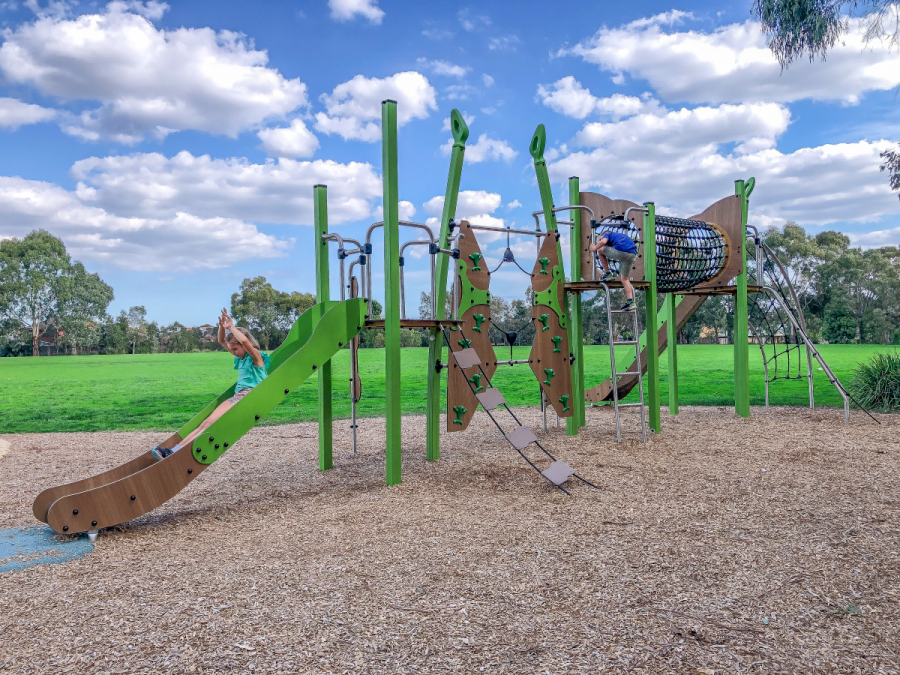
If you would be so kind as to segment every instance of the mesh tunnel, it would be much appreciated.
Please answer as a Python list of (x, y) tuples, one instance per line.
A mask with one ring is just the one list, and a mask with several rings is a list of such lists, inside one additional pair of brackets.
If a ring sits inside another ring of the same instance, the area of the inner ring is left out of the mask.
[[(657, 291), (665, 293), (687, 290), (715, 278), (725, 266), (728, 255), (724, 233), (714, 225), (704, 222), (657, 215), (655, 219), (656, 227)], [(641, 250), (640, 232), (633, 223), (621, 217), (612, 217), (591, 225), (603, 231), (617, 232), (628, 235)], [(618, 272), (618, 263), (610, 259), (611, 270)]]

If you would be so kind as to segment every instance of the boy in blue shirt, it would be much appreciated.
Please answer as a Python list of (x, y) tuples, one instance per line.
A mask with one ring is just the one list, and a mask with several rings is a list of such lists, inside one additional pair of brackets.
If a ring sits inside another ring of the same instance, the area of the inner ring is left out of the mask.
[(621, 307), (621, 311), (629, 311), (635, 308), (634, 291), (629, 278), (632, 266), (637, 257), (637, 248), (633, 240), (625, 234), (607, 231), (600, 234), (597, 243), (590, 246), (590, 251), (595, 252), (598, 259), (605, 273), (599, 281), (609, 281), (615, 279), (617, 275), (610, 271), (608, 259), (614, 260), (619, 263), (619, 273), (618, 277), (622, 284), (625, 291), (626, 303)]

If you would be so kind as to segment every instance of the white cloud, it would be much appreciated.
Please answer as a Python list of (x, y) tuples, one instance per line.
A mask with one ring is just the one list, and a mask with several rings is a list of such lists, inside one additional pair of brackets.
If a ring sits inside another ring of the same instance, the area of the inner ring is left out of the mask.
[(432, 40), (440, 40), (452, 38), (455, 34), (454, 32), (448, 30), (431, 28), (433, 29), (426, 29), (422, 31), (422, 35)]
[(34, 124), (52, 119), (57, 115), (57, 111), (32, 104), (28, 104), (13, 98), (0, 98), (0, 126), (15, 129), (22, 125)]
[[(72, 101), (100, 101), (100, 107), (69, 116), (62, 125), (65, 132), (90, 140), (109, 138), (122, 143), (135, 143), (150, 133), (162, 137), (176, 130), (192, 129), (235, 137), (240, 131), (260, 125), (265, 119), (280, 117), (307, 103), (306, 86), (298, 79), (286, 80), (277, 70), (267, 67), (268, 57), (265, 51), (255, 50), (240, 34), (203, 28), (179, 28), (171, 31), (157, 30), (147, 17), (124, 10), (138, 5), (119, 2), (109, 4), (103, 14), (85, 14), (69, 20), (55, 15), (41, 15), (34, 21), (5, 32), (0, 54), (0, 70), (9, 82), (34, 86), (42, 94)], [(156, 16), (162, 4), (147, 4), (143, 13)]]
[(491, 139), (485, 134), (481, 134), (478, 138), (475, 144), (467, 146), (465, 155), (466, 161), (473, 163), (478, 163), (489, 160), (496, 160), (511, 161), (519, 154), (506, 141)]
[(414, 118), (428, 118), (430, 110), (437, 109), (436, 92), (423, 74), (413, 71), (405, 71), (383, 79), (358, 76), (335, 87), (331, 94), (324, 94), (320, 97), (328, 113), (317, 113), (315, 129), (327, 134), (336, 133), (346, 140), (353, 139), (372, 143), (380, 139), (381, 102), (389, 98), (398, 102), (398, 126), (402, 126)]
[(591, 94), (590, 90), (584, 87), (572, 76), (567, 76), (548, 86), (538, 85), (537, 97), (543, 104), (560, 113), (576, 119), (582, 119), (593, 113), (609, 115), (615, 118), (625, 117), (643, 112), (661, 109), (658, 102), (647, 94), (643, 97), (628, 96), (617, 93), (609, 97), (599, 98)]
[(518, 202), (520, 201), (516, 199), (506, 205), (507, 210), (512, 210), (517, 208), (521, 208), (522, 206), (521, 202)]
[[(460, 217), (467, 217), (473, 214), (484, 213), (493, 213), (502, 203), (501, 195), (483, 190), (464, 190), (458, 194), (456, 214)], [(426, 213), (438, 215), (442, 214), (445, 199), (443, 195), (437, 195), (422, 205)]]
[(115, 0), (108, 5), (109, 8), (115, 7), (119, 11), (130, 11), (143, 16), (151, 20), (158, 20), (162, 18), (165, 13), (171, 7), (165, 2), (159, 2), (156, 0), (148, 0), (146, 3), (139, 0)]
[(380, 25), (385, 13), (378, 5), (377, 0), (328, 0), (328, 5), (331, 11), (331, 18), (341, 22), (353, 20), (358, 15), (369, 20), (370, 23)]
[(879, 170), (879, 153), (892, 145), (886, 141), (833, 144), (782, 153), (775, 148), (777, 137), (787, 128), (791, 113), (780, 104), (768, 103), (674, 111), (662, 116), (640, 115), (619, 122), (587, 124), (574, 140), (592, 149), (568, 154), (548, 165), (553, 182), (562, 185), (569, 176), (579, 175), (583, 189), (593, 189), (615, 197), (641, 202), (649, 199), (685, 217), (700, 211), (714, 201), (731, 193), (734, 178), (755, 176), (758, 183), (751, 202), (751, 222), (764, 223), (791, 219), (808, 225), (850, 221), (870, 222), (897, 211), (896, 199)]
[(294, 119), (289, 127), (264, 129), (259, 131), (257, 135), (262, 142), (262, 148), (270, 155), (280, 157), (311, 157), (319, 146), (319, 140), (307, 127), (301, 119)]
[(469, 9), (465, 8), (458, 12), (458, 18), (464, 30), (471, 32), (481, 30), (492, 23), (489, 17), (485, 15), (473, 15)]
[(494, 37), (490, 39), (488, 45), (490, 50), (507, 51), (516, 51), (516, 46), (522, 41), (515, 35), (508, 35), (506, 36)]
[(417, 63), (428, 68), (437, 75), (447, 76), (461, 78), (471, 71), (471, 67), (457, 65), (446, 61), (438, 60), (429, 61), (427, 58), (421, 57), (417, 59)]
[[(466, 112), (463, 112), (462, 115), (465, 122), (467, 126), (472, 124), (476, 118), (474, 115), (470, 115)], [(442, 131), (451, 131), (450, 122), (450, 117), (448, 117), (443, 119)]]
[(450, 85), (444, 89), (445, 98), (448, 100), (467, 100), (470, 96), (478, 93), (478, 89), (471, 85), (465, 83), (457, 85)]
[(368, 218), (382, 195), (381, 178), (370, 164), (354, 162), (343, 164), (329, 160), (301, 161), (287, 159), (269, 160), (261, 164), (254, 164), (242, 158), (214, 159), (207, 155), (197, 156), (183, 151), (171, 157), (156, 153), (141, 153), (128, 156), (94, 157), (76, 162), (69, 173), (78, 181), (76, 193), (81, 201), (126, 217), (153, 218), (170, 218), (179, 212), (190, 213), (202, 218), (222, 217), (268, 223), (311, 224), (313, 219), (313, 184), (328, 185), (329, 221), (334, 224)]
[(495, 79), (491, 76), (487, 74), (482, 74), (482, 80), (485, 88), (491, 88), (495, 83)]
[[(416, 212), (416, 209), (412, 202), (404, 200), (399, 200), (398, 205), (398, 212), (399, 220), (404, 221), (411, 221)], [(381, 221), (383, 218), (383, 206), (379, 205), (374, 209), (373, 216), (376, 221)]]
[(847, 233), (851, 241), (852, 245), (867, 248), (876, 248), (886, 246), (900, 246), (900, 227), (883, 230), (878, 230), (866, 233)]
[(122, 217), (99, 207), (84, 204), (77, 195), (51, 183), (27, 180), (15, 177), (0, 177), (0, 230), (3, 236), (23, 236), (33, 229), (46, 228), (62, 238), (73, 257), (98, 261), (129, 270), (147, 271), (217, 269), (251, 258), (272, 258), (284, 256), (293, 244), (261, 232), (252, 224), (238, 219), (222, 217), (203, 218), (182, 212), (163, 218)]
[(864, 92), (872, 90), (890, 90), (900, 85), (900, 53), (876, 41), (867, 46), (859, 29), (859, 20), (850, 20), (850, 31), (830, 50), (826, 61), (813, 63), (798, 61), (783, 72), (766, 44), (766, 39), (758, 23), (752, 21), (720, 27), (710, 32), (698, 31), (667, 32), (663, 26), (691, 16), (684, 13), (667, 13), (614, 28), (601, 28), (595, 35), (572, 48), (559, 50), (558, 55), (575, 55), (619, 76), (626, 71), (634, 78), (646, 80), (663, 100), (699, 103), (742, 102), (787, 102), (805, 99), (840, 100), (847, 104), (856, 104)]

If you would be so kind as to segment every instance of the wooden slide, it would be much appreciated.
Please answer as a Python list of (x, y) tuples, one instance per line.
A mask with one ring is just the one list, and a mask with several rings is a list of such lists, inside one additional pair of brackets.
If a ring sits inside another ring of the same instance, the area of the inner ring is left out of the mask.
[[(156, 461), (149, 451), (125, 464), (92, 477), (43, 491), (34, 501), (33, 514), (57, 532), (71, 534), (109, 527), (144, 515), (172, 498), (268, 414), (293, 391), (356, 336), (362, 328), (366, 310), (365, 299), (351, 299), (343, 302), (325, 302), (317, 304), (298, 318), (281, 347), (272, 352), (268, 377), (197, 438), (193, 443), (161, 461)], [(232, 385), (160, 446), (172, 448), (200, 425), (215, 408), (235, 393)]]

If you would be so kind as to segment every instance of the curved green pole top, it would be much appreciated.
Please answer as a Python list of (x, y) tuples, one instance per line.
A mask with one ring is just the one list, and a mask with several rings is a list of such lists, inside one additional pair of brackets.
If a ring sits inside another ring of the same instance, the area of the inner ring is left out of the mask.
[(546, 143), (546, 133), (544, 125), (539, 124), (532, 138), (529, 148), (530, 153), (536, 164), (544, 161), (543, 155)]
[(450, 125), (454, 141), (454, 145), (464, 146), (469, 134), (469, 129), (462, 115), (457, 109), (452, 109), (450, 117)]
[(751, 177), (746, 181), (744, 194), (745, 198), (749, 198), (755, 187), (755, 177)]

